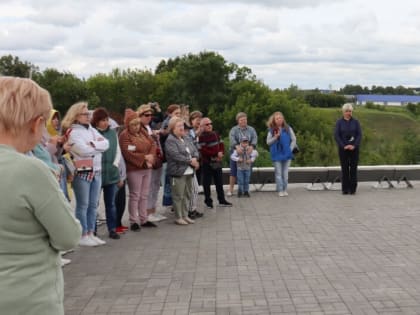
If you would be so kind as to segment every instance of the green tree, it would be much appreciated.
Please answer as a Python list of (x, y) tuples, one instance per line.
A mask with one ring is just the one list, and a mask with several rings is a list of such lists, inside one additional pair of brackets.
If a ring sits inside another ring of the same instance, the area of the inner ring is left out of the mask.
[(70, 73), (62, 73), (55, 69), (47, 69), (42, 72), (35, 75), (33, 79), (41, 86), (49, 91), (55, 108), (63, 114), (64, 114), (71, 105), (79, 101), (88, 100), (88, 93), (85, 82), (74, 75)]
[(30, 77), (40, 69), (29, 62), (25, 61), (21, 61), (18, 56), (13, 56), (9, 54), (1, 57), (0, 60), (0, 75), (20, 77), (26, 77), (26, 78)]

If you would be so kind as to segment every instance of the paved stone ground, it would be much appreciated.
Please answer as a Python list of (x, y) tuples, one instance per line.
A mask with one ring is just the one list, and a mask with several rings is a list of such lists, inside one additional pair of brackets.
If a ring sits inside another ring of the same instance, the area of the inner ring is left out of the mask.
[[(376, 190), (367, 184), (361, 185), (356, 196), (344, 196), (336, 191), (308, 191), (302, 186), (290, 187), (289, 197), (280, 198), (273, 192), (253, 192), (250, 199), (231, 197), (234, 207), (205, 210), (205, 217), (186, 227), (173, 225), (173, 219), (159, 223), (158, 229), (143, 229), (140, 233), (128, 232), (119, 240), (109, 240), (106, 246), (95, 248), (79, 248), (73, 253), (67, 255), (73, 262), (65, 268), (65, 306), (67, 315), (82, 314), (126, 314), (175, 315), (192, 314), (196, 315), (259, 314), (339, 315), (354, 314), (420, 314), (420, 184), (416, 182), (415, 189)], [(99, 235), (107, 232), (101, 227)]]

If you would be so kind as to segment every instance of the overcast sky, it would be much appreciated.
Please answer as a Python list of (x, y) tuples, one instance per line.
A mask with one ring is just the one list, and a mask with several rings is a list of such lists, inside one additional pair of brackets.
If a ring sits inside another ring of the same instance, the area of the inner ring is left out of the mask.
[(0, 56), (10, 54), (37, 65), (43, 70), (48, 67), (63, 71), (68, 71), (85, 78), (100, 72), (108, 73), (115, 67), (123, 68), (155, 69), (160, 60), (206, 50), (219, 52), (228, 62), (249, 67), (257, 77), (272, 88), (285, 88), (293, 84), (303, 88), (337, 89), (347, 84), (405, 86), (420, 86), (420, 0), (261, 0), (257, 1), (245, 0), (228, 1), (224, 0), (169, 0), (165, 1), (93, 0), (86, 1), (38, 0), (0, 0)]

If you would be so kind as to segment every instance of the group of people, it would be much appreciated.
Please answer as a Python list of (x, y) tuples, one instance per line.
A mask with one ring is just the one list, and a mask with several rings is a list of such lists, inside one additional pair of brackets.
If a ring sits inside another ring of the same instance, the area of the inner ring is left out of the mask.
[[(233, 204), (226, 200), (222, 180), (222, 163), (225, 153), (224, 143), (213, 127), (211, 119), (198, 111), (189, 113), (188, 107), (174, 104), (168, 107), (165, 120), (157, 103), (143, 104), (136, 110), (126, 109), (124, 119), (124, 128), (120, 130), (104, 107), (90, 112), (86, 102), (80, 102), (71, 106), (60, 123), (60, 113), (53, 109), (49, 93), (31, 80), (11, 77), (0, 77), (0, 168), (2, 175), (0, 186), (0, 255), (2, 263), (0, 267), (0, 307), (5, 314), (63, 314), (63, 277), (61, 269), (60, 254), (77, 246), (98, 246), (106, 243), (96, 235), (96, 215), (101, 189), (103, 192), (108, 232), (111, 239), (119, 239), (121, 234), (129, 229), (135, 233), (143, 227), (157, 227), (151, 218), (158, 218), (157, 197), (162, 182), (163, 189), (163, 205), (172, 207), (177, 225), (193, 224), (195, 219), (202, 216), (197, 204), (200, 182), (203, 187), (206, 208), (214, 208), (210, 185), (214, 182), (219, 206), (229, 207)], [(247, 124), (247, 115), (242, 112), (236, 115), (237, 125), (230, 130), (229, 137), (230, 174), (228, 196), (232, 196), (236, 179), (238, 186), (237, 197), (250, 197), (249, 184), (253, 164), (257, 156), (257, 132)], [(343, 107), (343, 118), (336, 122), (335, 135), (342, 168), (342, 194), (355, 194), (357, 186), (357, 167), (361, 133), (360, 123), (352, 117), (352, 106), (346, 103)], [(276, 188), (280, 197), (287, 196), (288, 172), (297, 138), (281, 112), (274, 112), (267, 121), (268, 131), (266, 140), (275, 169)], [(126, 196), (126, 183), (129, 189), (128, 206), (130, 226), (124, 226), (121, 221), (124, 213)], [(75, 216), (69, 202), (73, 195), (76, 201)]]

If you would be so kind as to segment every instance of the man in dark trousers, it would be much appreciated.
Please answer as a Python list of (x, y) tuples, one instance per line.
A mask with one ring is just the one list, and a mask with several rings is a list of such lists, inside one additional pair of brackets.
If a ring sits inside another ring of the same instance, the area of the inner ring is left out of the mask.
[(224, 145), (218, 134), (213, 129), (211, 120), (207, 117), (201, 119), (200, 125), (201, 127), (201, 132), (199, 138), (199, 146), (201, 154), (201, 172), (205, 201), (207, 208), (213, 208), (213, 202), (211, 195), (210, 186), (213, 178), (216, 189), (219, 206), (228, 207), (232, 206), (231, 202), (226, 201), (223, 188), (222, 173), (222, 159), (224, 155)]

